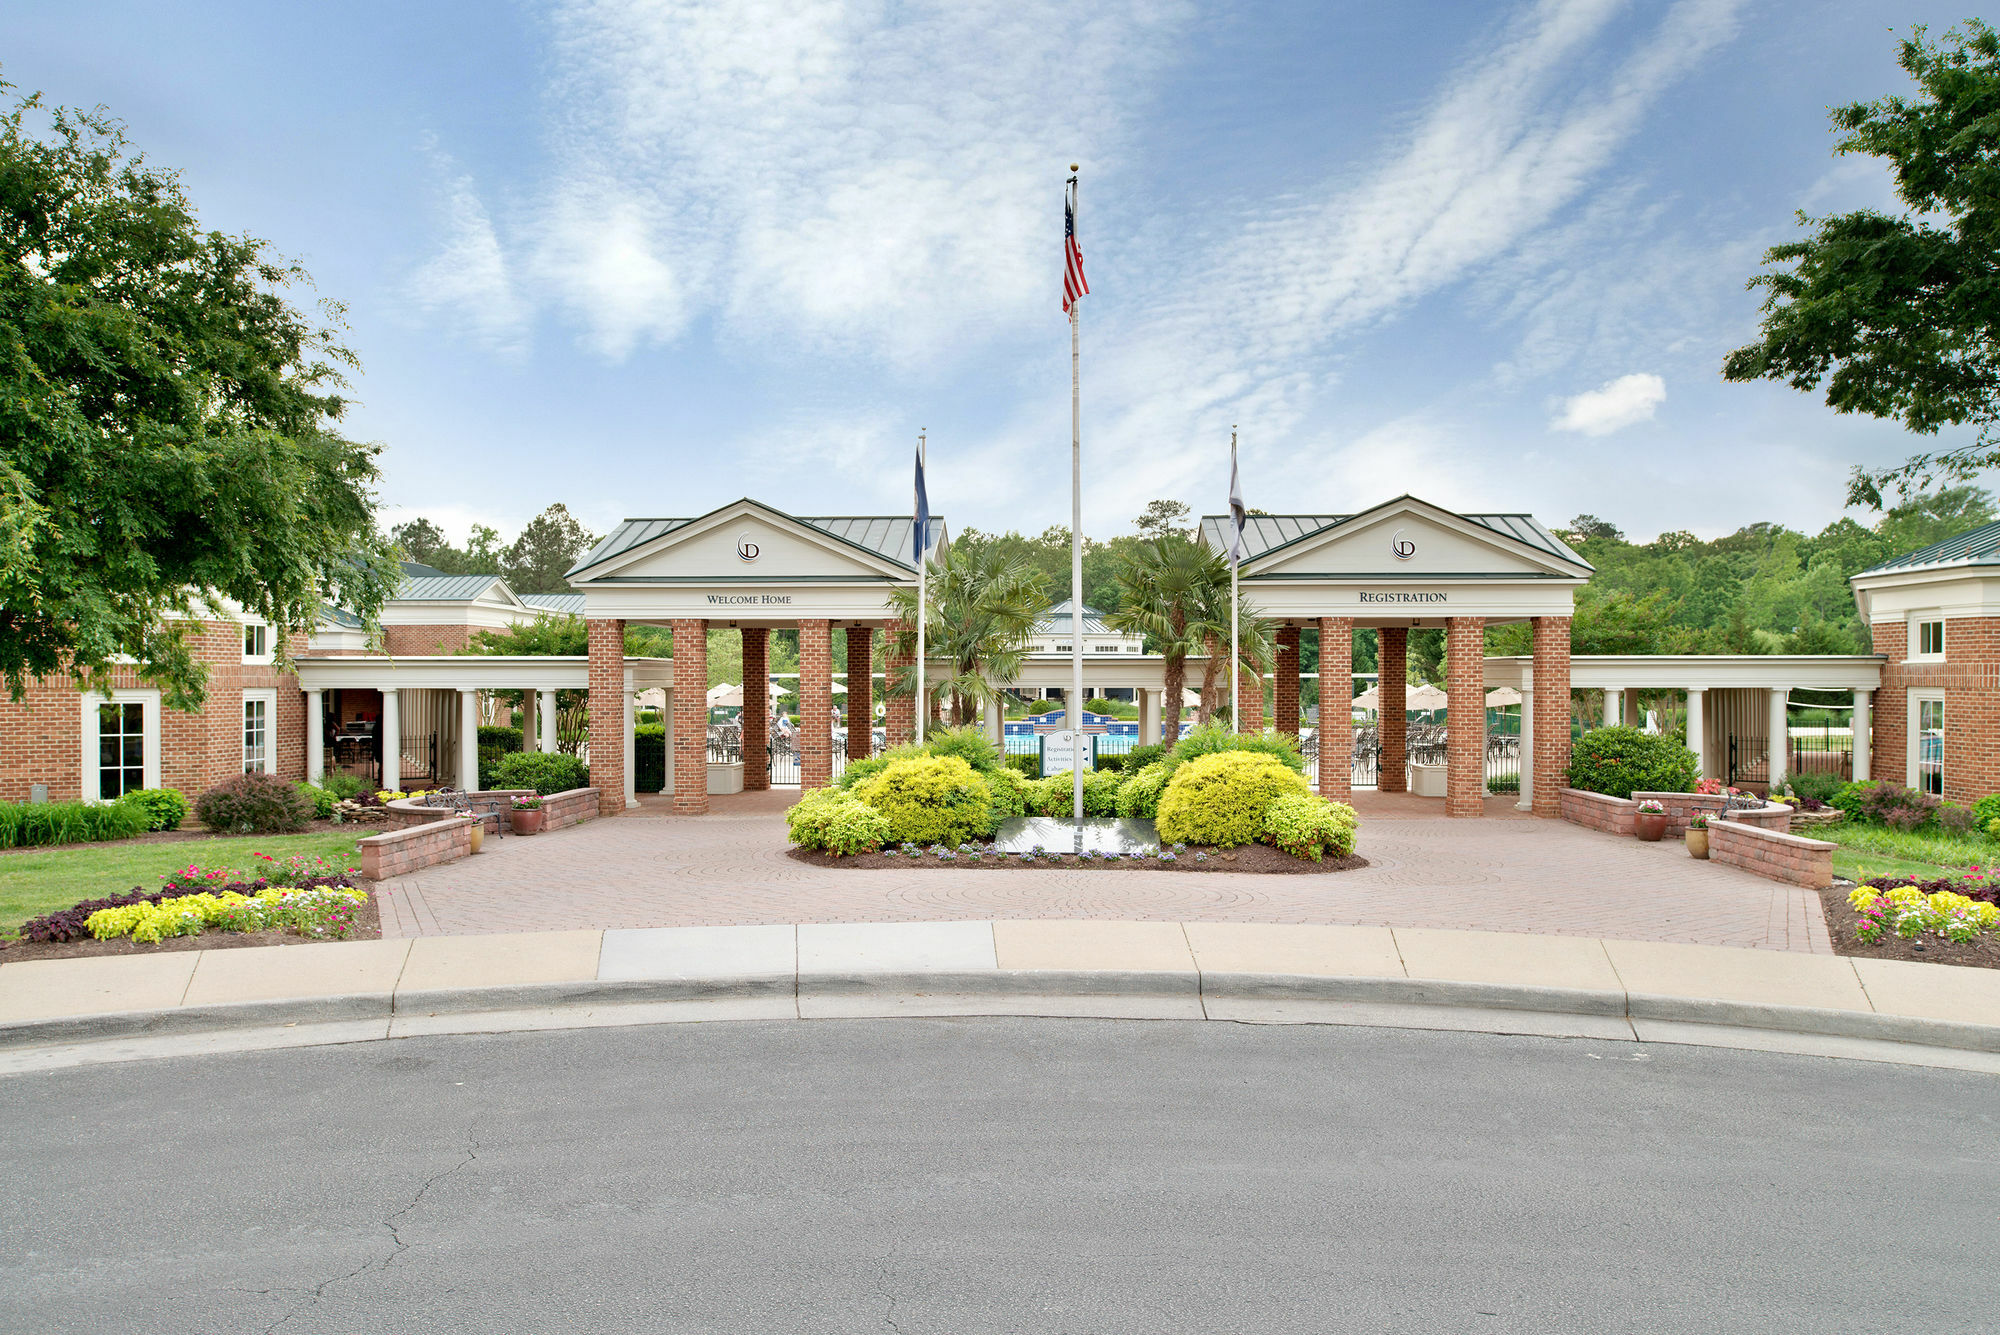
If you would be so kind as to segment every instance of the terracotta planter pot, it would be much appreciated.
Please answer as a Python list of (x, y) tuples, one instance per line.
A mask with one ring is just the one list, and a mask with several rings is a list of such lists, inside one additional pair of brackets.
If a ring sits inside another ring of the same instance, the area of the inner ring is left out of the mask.
[(1709, 856), (1709, 837), (1707, 829), (1689, 829), (1685, 835), (1686, 846), (1691, 856), (1697, 859), (1707, 860)]
[(476, 855), (482, 851), (484, 830), (482, 821), (472, 821), (470, 825), (470, 852)]
[(1651, 814), (1639, 813), (1634, 816), (1634, 829), (1636, 837), (1643, 841), (1656, 842), (1662, 839), (1666, 831), (1668, 820), (1667, 814)]
[(510, 810), (509, 817), (512, 831), (517, 835), (533, 835), (541, 830), (545, 817), (545, 811), (539, 808), (530, 810)]

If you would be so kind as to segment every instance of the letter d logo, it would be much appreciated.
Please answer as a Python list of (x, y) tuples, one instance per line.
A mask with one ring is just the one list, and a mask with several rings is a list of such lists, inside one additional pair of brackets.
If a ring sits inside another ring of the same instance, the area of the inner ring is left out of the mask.
[(1398, 560), (1410, 560), (1415, 554), (1417, 549), (1415, 543), (1404, 538), (1402, 529), (1398, 529), (1392, 536), (1392, 552)]

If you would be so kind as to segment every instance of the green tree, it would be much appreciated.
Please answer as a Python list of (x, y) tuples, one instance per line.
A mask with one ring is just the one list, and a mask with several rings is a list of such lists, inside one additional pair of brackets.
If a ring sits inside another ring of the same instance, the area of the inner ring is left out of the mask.
[(447, 537), (441, 528), (428, 519), (421, 517), (392, 527), (389, 532), (389, 540), (399, 551), (405, 560), (444, 570), (439, 558), (448, 560), (452, 549)]
[(1170, 499), (1156, 499), (1149, 502), (1134, 522), (1134, 527), (1142, 538), (1156, 539), (1188, 532), (1192, 511), (1186, 504)]
[(561, 503), (554, 503), (528, 524), (513, 543), (500, 554), (500, 570), (515, 593), (553, 594), (570, 591), (564, 575), (598, 538), (582, 526)]
[(1811, 234), (1768, 250), (1765, 271), (1750, 282), (1767, 293), (1760, 339), (1727, 355), (1722, 372), (1729, 381), (1778, 380), (1808, 393), (1822, 387), (1829, 407), (1897, 421), (1916, 434), (1931, 435), (1948, 425), (1970, 424), (1978, 431), (1972, 444), (1915, 455), (1898, 467), (1871, 473), (1856, 467), (1851, 479), (1851, 500), (1880, 508), (1885, 485), (1907, 493), (1935, 477), (1962, 478), (2000, 462), (2000, 340), (2000, 175), (1994, 171), (1995, 144), (2000, 144), (2000, 36), (1976, 18), (1933, 45), (1919, 26), (1900, 44), (1899, 63), (1919, 87), (1916, 98), (1894, 96), (1833, 109), (1839, 152), (1872, 155), (1888, 164), (1906, 212), (1893, 216), (1870, 209), (1799, 221)]
[(1172, 532), (1143, 540), (1126, 556), (1117, 573), (1115, 608), (1106, 612), (1106, 623), (1123, 632), (1143, 635), (1150, 650), (1163, 656), (1164, 682), (1162, 720), (1165, 737), (1178, 738), (1182, 714), (1188, 656), (1205, 652), (1211, 626), (1204, 615), (1217, 579), (1226, 591), (1229, 571), (1222, 557), (1186, 535)]
[(329, 600), (372, 622), (401, 579), (389, 546), (375, 534), (373, 506), (379, 447), (348, 441), (337, 432), (354, 355), (341, 342), (343, 310), (325, 301), (312, 316), (291, 304), (287, 291), (311, 283), (304, 269), (275, 257), (264, 240), (202, 230), (176, 175), (131, 154), (122, 125), (100, 113), (55, 108), (40, 138), (28, 124), (42, 104), (30, 95), (0, 118), (0, 670), (16, 699), (30, 680), (74, 672), (95, 683), (127, 659), (178, 709), (201, 705), (208, 675), (186, 641), (196, 618), (218, 616), (226, 599), (271, 623), (278, 661), (287, 663), (290, 634), (313, 626)]
[[(943, 680), (926, 680), (928, 700), (949, 700), (955, 727), (974, 721), (973, 710), (1017, 677), (1033, 636), (1034, 626), (1049, 605), (1047, 578), (1027, 560), (992, 546), (965, 548), (953, 542), (935, 565), (928, 581), (925, 630), (927, 658), (947, 660), (952, 673)], [(917, 589), (899, 586), (890, 593), (890, 604), (899, 629), (888, 635), (901, 655), (914, 660), (916, 648)], [(900, 697), (913, 695), (916, 685), (914, 671), (906, 670), (889, 678), (887, 692)]]

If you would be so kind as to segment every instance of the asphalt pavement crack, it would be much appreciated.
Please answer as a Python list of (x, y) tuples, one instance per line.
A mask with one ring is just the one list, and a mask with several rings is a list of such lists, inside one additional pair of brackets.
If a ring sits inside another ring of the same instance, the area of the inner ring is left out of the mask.
[(411, 1245), (400, 1237), (400, 1222), (420, 1204), (435, 1185), (456, 1174), (478, 1158), (480, 1146), (476, 1138), (477, 1119), (467, 1126), (465, 1152), (457, 1162), (426, 1179), (406, 1203), (381, 1221), (381, 1226), (388, 1230), (392, 1246), (389, 1253), (378, 1260), (371, 1260), (348, 1272), (328, 1278), (315, 1286), (307, 1297), (265, 1330), (265, 1335), (272, 1335), (303, 1312), (315, 1306), (329, 1289), (359, 1277), (371, 1270), (384, 1270)]

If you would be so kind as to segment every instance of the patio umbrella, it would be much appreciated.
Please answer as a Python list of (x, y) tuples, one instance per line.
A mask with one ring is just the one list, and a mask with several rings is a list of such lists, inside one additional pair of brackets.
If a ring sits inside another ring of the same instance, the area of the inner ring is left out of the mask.
[[(1448, 698), (1445, 692), (1425, 682), (1406, 689), (1405, 710), (1432, 710), (1446, 707)], [(1380, 708), (1379, 684), (1369, 688), (1353, 699), (1352, 708), (1374, 710)]]
[(706, 694), (706, 702), (709, 707), (741, 707), (744, 700), (742, 686), (727, 683), (723, 683), (710, 688)]
[(1521, 705), (1523, 698), (1519, 691), (1512, 687), (1502, 686), (1489, 691), (1486, 697), (1486, 706), (1491, 707), (1499, 707)]

